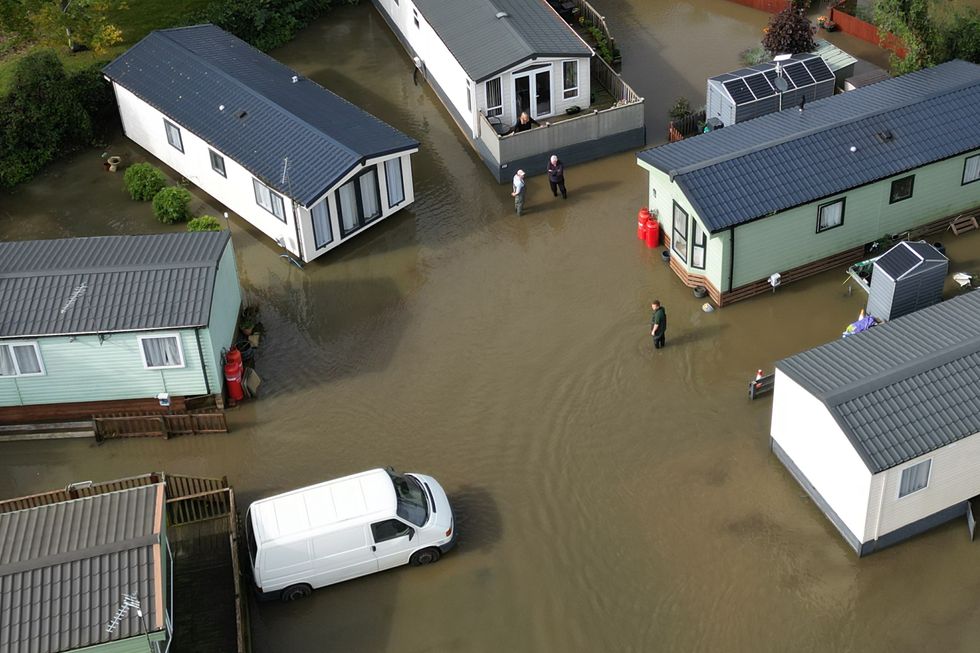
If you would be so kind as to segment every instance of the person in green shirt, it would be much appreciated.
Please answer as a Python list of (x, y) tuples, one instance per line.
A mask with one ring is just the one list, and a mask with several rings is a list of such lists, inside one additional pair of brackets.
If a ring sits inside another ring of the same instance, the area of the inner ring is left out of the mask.
[(653, 311), (651, 319), (651, 334), (654, 346), (657, 350), (665, 346), (665, 334), (667, 326), (666, 312), (659, 299), (650, 304)]

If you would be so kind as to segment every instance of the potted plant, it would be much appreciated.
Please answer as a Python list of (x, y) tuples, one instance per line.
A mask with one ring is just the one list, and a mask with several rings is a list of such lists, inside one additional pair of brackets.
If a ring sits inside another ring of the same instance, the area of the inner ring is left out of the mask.
[(822, 15), (817, 18), (817, 23), (820, 28), (825, 28), (825, 24), (827, 21), (827, 17)]
[(241, 331), (246, 337), (251, 336), (256, 329), (258, 321), (259, 306), (250, 305), (243, 308), (239, 323), (239, 327)]
[(823, 26), (826, 31), (831, 32), (835, 31), (837, 26), (835, 22), (831, 20), (827, 20)]

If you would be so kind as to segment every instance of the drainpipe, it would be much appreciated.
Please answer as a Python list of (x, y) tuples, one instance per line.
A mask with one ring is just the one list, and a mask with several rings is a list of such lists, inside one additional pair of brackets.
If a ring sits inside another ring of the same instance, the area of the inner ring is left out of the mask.
[(200, 329), (195, 327), (195, 337), (199, 356), (199, 360), (202, 366), (202, 375), (204, 379), (207, 394), (211, 396), (211, 389), (207, 374), (207, 367), (204, 360), (202, 347), (200, 337)]
[(730, 255), (728, 281), (728, 292), (732, 292), (733, 288), (734, 269), (735, 251), (735, 225), (730, 230)]
[(302, 237), (301, 237), (298, 213), (297, 208), (297, 203), (292, 200), (292, 211), (294, 224), (294, 228), (296, 235), (300, 259), (301, 261), (305, 261), (305, 257)]
[(879, 499), (878, 511), (876, 517), (874, 536), (874, 540), (877, 541), (879, 534), (880, 525), (886, 486), (887, 474), (887, 470), (882, 477), (882, 482), (881, 491)]

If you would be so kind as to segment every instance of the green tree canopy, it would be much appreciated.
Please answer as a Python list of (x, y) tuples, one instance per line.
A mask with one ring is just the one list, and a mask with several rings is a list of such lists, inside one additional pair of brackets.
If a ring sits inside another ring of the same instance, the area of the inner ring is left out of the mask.
[(902, 41), (906, 50), (906, 55), (903, 59), (893, 55), (891, 61), (892, 73), (902, 74), (958, 58), (980, 64), (980, 12), (971, 7), (953, 5), (945, 0), (878, 0), (875, 5), (875, 21), (881, 36), (892, 33)]
[(45, 45), (54, 46), (67, 46), (70, 50), (82, 46), (101, 52), (122, 41), (122, 33), (110, 20), (111, 14), (126, 8), (124, 0), (0, 0), (0, 29), (29, 38), (35, 39)]

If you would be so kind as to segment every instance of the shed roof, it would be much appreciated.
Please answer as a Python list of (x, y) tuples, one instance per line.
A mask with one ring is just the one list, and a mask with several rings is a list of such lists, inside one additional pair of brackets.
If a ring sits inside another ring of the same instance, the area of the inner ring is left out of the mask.
[(913, 242), (903, 241), (893, 247), (875, 261), (876, 271), (884, 272), (890, 279), (897, 280), (931, 262), (946, 262), (948, 259), (929, 243), (919, 241)]
[(132, 610), (125, 614), (111, 634), (105, 629), (121, 606), (123, 594), (138, 595), (150, 631), (163, 629), (163, 576), (160, 546), (163, 529), (164, 484), (154, 484), (8, 513), (0, 514), (0, 653), (56, 653), (140, 635), (143, 631), (138, 616)]
[(956, 60), (807, 104), (803, 113), (795, 108), (763, 116), (691, 138), (642, 151), (637, 159), (670, 175), (693, 206), (711, 234), (931, 163), (980, 148), (980, 133), (976, 120), (976, 108), (980, 103), (980, 65)]
[(366, 158), (419, 148), (418, 142), (289, 68), (218, 27), (210, 24), (154, 31), (104, 68), (106, 76), (247, 169), (265, 184), (308, 207)]
[(811, 349), (778, 362), (776, 367), (824, 403), (870, 471), (878, 473), (980, 432), (980, 292), (972, 292), (901, 317), (864, 332)]
[(816, 46), (813, 53), (818, 55), (826, 62), (828, 66), (834, 73), (849, 66), (853, 66), (857, 62), (857, 58), (842, 50), (835, 45), (825, 40), (815, 40)]
[(218, 263), (230, 238), (228, 231), (116, 236), (7, 242), (0, 244), (0, 338), (114, 332), (203, 326), (208, 325)]
[[(535, 57), (552, 56), (587, 57), (593, 52), (562, 18), (542, 0), (415, 0), (416, 7), (472, 80), (478, 82), (488, 79), (521, 62)], [(507, 14), (498, 18), (500, 12)]]

